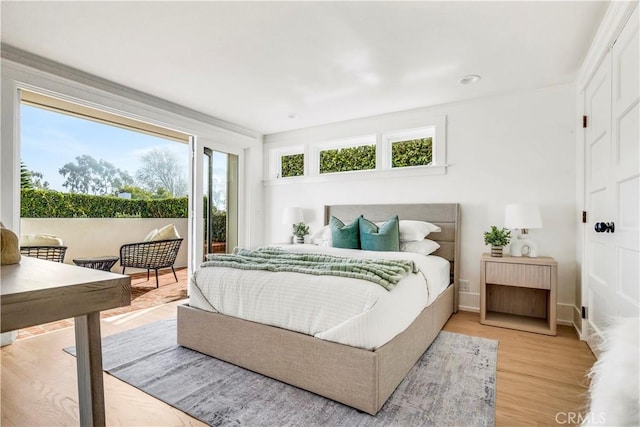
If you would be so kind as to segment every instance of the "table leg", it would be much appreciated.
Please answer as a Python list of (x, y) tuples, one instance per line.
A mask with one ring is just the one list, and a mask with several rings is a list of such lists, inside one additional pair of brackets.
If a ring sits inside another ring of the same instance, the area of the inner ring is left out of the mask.
[(77, 359), (77, 375), (79, 399), (80, 426), (105, 426), (105, 412), (103, 379), (100, 322), (99, 312), (93, 312), (88, 314), (74, 318)]

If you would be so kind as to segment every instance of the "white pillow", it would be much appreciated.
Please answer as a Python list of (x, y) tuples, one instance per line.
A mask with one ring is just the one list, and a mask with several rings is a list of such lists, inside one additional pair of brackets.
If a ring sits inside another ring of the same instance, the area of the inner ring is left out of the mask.
[[(399, 224), (400, 238), (400, 242), (417, 241), (423, 240), (430, 232), (440, 232), (441, 228), (429, 222), (413, 220), (400, 220)], [(375, 225), (381, 226), (384, 222), (380, 222)]]
[(158, 232), (158, 230), (157, 228), (152, 230), (144, 237), (143, 242), (147, 242), (152, 240)]
[(326, 225), (319, 230), (314, 233), (310, 236), (310, 241), (314, 244), (319, 246), (328, 247), (332, 247), (332, 236), (330, 226)]
[(62, 239), (56, 236), (47, 234), (28, 234), (20, 236), (20, 246), (62, 246), (63, 243)]
[(180, 238), (180, 237), (174, 224), (169, 224), (159, 229), (158, 229), (157, 233), (152, 237), (150, 241), (158, 241), (163, 240), (176, 239)]
[(401, 242), (400, 247), (400, 252), (408, 252), (417, 253), (425, 256), (430, 254), (436, 251), (440, 246), (437, 242), (427, 239), (417, 241)]

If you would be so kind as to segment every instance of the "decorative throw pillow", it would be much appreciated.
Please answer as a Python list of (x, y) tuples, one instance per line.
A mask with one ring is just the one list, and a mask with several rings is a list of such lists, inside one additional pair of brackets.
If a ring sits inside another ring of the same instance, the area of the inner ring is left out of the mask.
[(152, 240), (157, 234), (158, 233), (158, 229), (157, 228), (152, 230), (144, 237), (143, 242), (147, 242)]
[(363, 216), (356, 218), (353, 222), (346, 226), (342, 221), (335, 217), (331, 216), (329, 224), (331, 230), (332, 246), (337, 248), (356, 249), (360, 249), (359, 219)]
[(21, 259), (21, 255), (17, 235), (10, 230), (5, 228), (0, 222), (0, 265), (10, 265), (19, 263)]
[(180, 238), (180, 237), (174, 224), (169, 224), (159, 229), (158, 229), (157, 233), (152, 237), (151, 237), (150, 241), (158, 241), (163, 240), (176, 239)]
[(359, 225), (361, 247), (363, 250), (382, 251), (400, 251), (399, 230), (399, 220), (397, 214), (379, 227), (374, 223), (360, 216)]
[(424, 240), (407, 242), (400, 242), (400, 252), (408, 252), (417, 253), (425, 256), (431, 254), (441, 247), (437, 242), (431, 240), (425, 239)]

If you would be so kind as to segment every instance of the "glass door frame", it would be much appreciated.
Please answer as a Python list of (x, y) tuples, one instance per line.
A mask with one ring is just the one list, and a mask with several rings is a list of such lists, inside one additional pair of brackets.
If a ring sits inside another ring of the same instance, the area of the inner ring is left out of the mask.
[(189, 189), (189, 219), (188, 223), (189, 235), (189, 267), (192, 272), (198, 268), (202, 261), (204, 254), (203, 242), (204, 238), (204, 227), (202, 215), (204, 208), (204, 184), (203, 186), (205, 149), (238, 156), (238, 191), (237, 209), (238, 215), (237, 222), (238, 234), (237, 240), (241, 246), (247, 237), (244, 232), (247, 228), (245, 222), (246, 215), (241, 214), (245, 209), (245, 150), (234, 147), (203, 137), (191, 137), (189, 144), (191, 157), (189, 174), (190, 178)]

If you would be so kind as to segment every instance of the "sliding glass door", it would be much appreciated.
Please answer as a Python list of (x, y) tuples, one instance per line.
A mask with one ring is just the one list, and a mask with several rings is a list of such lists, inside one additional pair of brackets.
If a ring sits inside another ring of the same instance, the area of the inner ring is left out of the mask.
[(237, 213), (238, 187), (237, 183), (238, 169), (238, 156), (218, 151), (205, 147), (203, 155), (203, 184), (204, 206), (203, 219), (204, 239), (203, 256), (212, 253), (227, 253), (237, 245), (238, 238)]
[(192, 248), (191, 265), (194, 270), (210, 254), (231, 252), (238, 244), (239, 238), (239, 195), (240, 187), (239, 183), (241, 152), (232, 152), (226, 147), (199, 138), (191, 143), (193, 152), (192, 175), (192, 203), (191, 208), (193, 212), (190, 222), (190, 227), (193, 243)]

